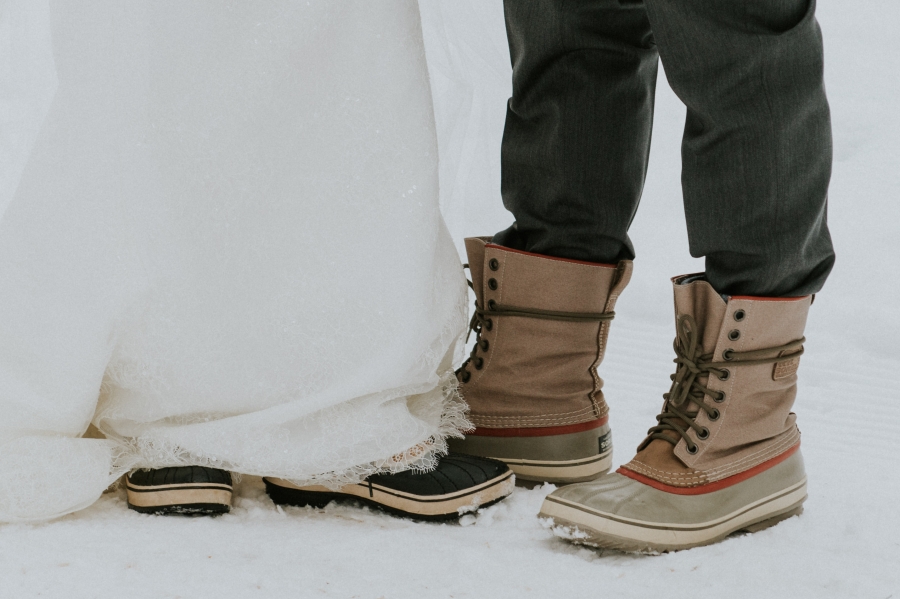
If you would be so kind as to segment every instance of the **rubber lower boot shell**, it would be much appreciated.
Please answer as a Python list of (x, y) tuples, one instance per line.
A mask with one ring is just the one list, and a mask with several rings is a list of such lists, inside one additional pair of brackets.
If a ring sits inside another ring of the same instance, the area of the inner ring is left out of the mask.
[(546, 431), (542, 429), (520, 429), (511, 431), (507, 429), (487, 430), (476, 429), (475, 434), (469, 434), (463, 439), (453, 439), (449, 442), (451, 450), (456, 452), (489, 457), (505, 462), (513, 471), (519, 480), (562, 484), (593, 480), (610, 470), (612, 462), (612, 441), (610, 428), (605, 417), (587, 425), (592, 427), (571, 432)]
[(375, 474), (362, 482), (333, 490), (323, 486), (300, 486), (279, 478), (264, 478), (267, 492), (275, 504), (323, 508), (331, 502), (359, 502), (393, 514), (417, 520), (430, 521), (456, 520), (463, 515), (496, 503), (512, 493), (515, 483), (515, 474), (502, 462), (479, 457), (451, 453), (441, 458), (436, 469), (425, 473), (409, 471), (392, 474)]
[(186, 515), (195, 516), (224, 514), (230, 512), (233, 495), (233, 486), (231, 474), (224, 470), (199, 466), (188, 466), (138, 470), (126, 475), (125, 480), (128, 508), (141, 513), (164, 515)]

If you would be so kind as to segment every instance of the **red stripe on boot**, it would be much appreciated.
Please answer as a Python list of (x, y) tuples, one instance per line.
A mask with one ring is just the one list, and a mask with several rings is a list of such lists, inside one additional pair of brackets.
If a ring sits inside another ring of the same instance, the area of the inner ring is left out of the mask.
[(800, 442), (781, 454), (748, 470), (718, 481), (694, 487), (679, 487), (668, 485), (628, 469), (624, 466), (620, 467), (616, 472), (622, 475), (662, 491), (679, 495), (699, 495), (714, 492), (744, 481), (784, 461), (799, 449)]
[(561, 435), (582, 432), (600, 427), (604, 425), (608, 422), (608, 415), (596, 420), (578, 424), (550, 427), (520, 428), (487, 428), (479, 427), (465, 434), (471, 436), (510, 437), (535, 437)]

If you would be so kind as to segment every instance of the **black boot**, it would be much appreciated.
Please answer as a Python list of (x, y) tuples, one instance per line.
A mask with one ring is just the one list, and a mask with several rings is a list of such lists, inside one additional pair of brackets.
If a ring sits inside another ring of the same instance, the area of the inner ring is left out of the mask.
[(297, 486), (285, 480), (274, 478), (264, 478), (267, 492), (276, 504), (323, 507), (333, 500), (350, 500), (361, 501), (395, 514), (421, 520), (448, 520), (497, 502), (512, 493), (515, 479), (511, 470), (502, 462), (486, 458), (452, 453), (441, 458), (435, 470), (425, 473), (406, 471), (394, 474), (375, 474), (360, 483), (346, 486), (335, 492), (323, 486)]
[(215, 515), (230, 512), (233, 491), (231, 474), (224, 470), (199, 466), (186, 466), (136, 470), (126, 476), (126, 487), (129, 508), (142, 513), (198, 515)]

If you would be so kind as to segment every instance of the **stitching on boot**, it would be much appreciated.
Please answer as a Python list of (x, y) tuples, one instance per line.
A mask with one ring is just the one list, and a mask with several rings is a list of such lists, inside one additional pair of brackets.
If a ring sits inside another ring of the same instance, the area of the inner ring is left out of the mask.
[(787, 436), (773, 445), (753, 453), (725, 466), (706, 471), (711, 481), (719, 480), (749, 469), (774, 457), (794, 446), (799, 439), (799, 432), (795, 428), (795, 433)]
[(708, 473), (713, 473), (717, 474), (726, 471), (731, 471), (744, 468), (745, 463), (755, 461), (762, 462), (769, 458), (772, 454), (776, 454), (792, 446), (796, 443), (796, 437), (800, 436), (791, 434), (778, 441), (773, 445), (765, 447), (739, 459), (719, 467), (707, 470)]
[(589, 414), (586, 414), (580, 417), (573, 417), (562, 419), (549, 419), (545, 418), (541, 419), (534, 418), (534, 419), (501, 420), (493, 420), (489, 417), (482, 418), (469, 416), (476, 426), (480, 425), (489, 428), (516, 428), (521, 427), (578, 424), (595, 420), (592, 409)]
[(659, 470), (633, 460), (624, 467), (626, 467), (651, 478), (677, 486), (687, 487), (703, 485), (708, 481), (705, 473), (697, 471), (693, 473), (677, 473)]
[(683, 473), (659, 469), (638, 460), (633, 460), (625, 466), (631, 467), (632, 464), (636, 464), (655, 473), (666, 475), (673, 478), (695, 479), (700, 478), (705, 474), (701, 471), (693, 470), (691, 472)]
[(527, 419), (498, 421), (487, 418), (470, 417), (474, 425), (490, 428), (515, 428), (532, 426), (537, 427), (559, 425), (578, 424), (595, 420), (592, 409), (588, 418), (583, 417), (575, 417), (563, 419)]
[(564, 416), (568, 416), (580, 414), (593, 410), (592, 406), (587, 406), (577, 410), (543, 416), (526, 417), (520, 416), (483, 416), (484, 418), (503, 419), (538, 418), (536, 419), (545, 418), (554, 418)]
[(593, 413), (593, 406), (587, 406), (574, 411), (540, 416), (494, 416), (488, 415), (472, 417), (482, 420), (513, 421), (531, 420), (539, 422), (544, 421), (569, 420), (576, 419), (589, 413)]
[(719, 468), (715, 470), (708, 471), (709, 476), (711, 481), (720, 480), (750, 469), (761, 463), (779, 455), (797, 443), (795, 438), (792, 442), (784, 442), (770, 448), (763, 452), (756, 452), (753, 459), (743, 458), (737, 462)]

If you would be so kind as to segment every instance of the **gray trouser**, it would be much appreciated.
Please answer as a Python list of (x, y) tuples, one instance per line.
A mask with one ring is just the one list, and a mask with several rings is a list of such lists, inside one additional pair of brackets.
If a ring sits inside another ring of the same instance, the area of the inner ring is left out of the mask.
[(812, 0), (504, 0), (513, 74), (513, 95), (509, 102), (502, 148), (502, 192), (504, 204), (514, 215), (516, 224), (494, 237), (496, 243), (541, 254), (606, 263), (635, 256), (627, 233), (640, 199), (648, 163), (658, 59), (662, 59), (670, 86), (688, 108), (682, 147), (682, 184), (691, 255), (705, 258), (707, 278), (720, 293), (766, 296), (798, 296), (819, 291), (833, 266), (834, 254), (826, 222), (826, 200), (832, 160), (830, 117), (823, 82), (823, 47)]

